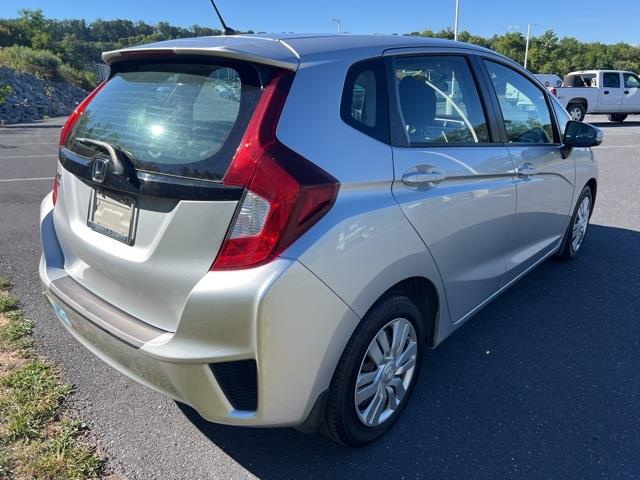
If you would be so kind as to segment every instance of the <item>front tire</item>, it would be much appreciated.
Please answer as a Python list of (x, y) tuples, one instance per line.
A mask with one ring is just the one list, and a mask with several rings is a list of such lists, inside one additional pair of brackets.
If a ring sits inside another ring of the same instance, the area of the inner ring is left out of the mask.
[(325, 419), (325, 433), (336, 442), (352, 447), (361, 447), (376, 441), (390, 429), (406, 406), (418, 376), (423, 353), (426, 347), (426, 338), (422, 316), (415, 304), (405, 295), (395, 294), (381, 301), (370, 310), (355, 330), (342, 355), (331, 383)]
[(572, 120), (579, 121), (583, 121), (585, 117), (586, 113), (586, 109), (584, 105), (579, 103), (572, 103), (567, 106), (567, 110)]
[(589, 221), (593, 207), (593, 196), (590, 186), (585, 186), (580, 195), (571, 219), (570, 225), (565, 235), (561, 249), (558, 254), (558, 257), (563, 260), (572, 260), (577, 256), (586, 236)]
[(625, 114), (610, 114), (609, 113), (608, 118), (611, 122), (615, 122), (620, 123), (624, 121), (627, 117), (629, 115)]

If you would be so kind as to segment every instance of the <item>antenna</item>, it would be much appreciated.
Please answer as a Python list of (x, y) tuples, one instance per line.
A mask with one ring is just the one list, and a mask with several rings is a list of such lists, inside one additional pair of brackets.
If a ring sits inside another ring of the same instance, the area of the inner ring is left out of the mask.
[(227, 26), (221, 14), (216, 5), (214, 0), (210, 0), (213, 7), (214, 8), (217, 15), (223, 28), (223, 35), (235, 35), (236, 33), (237, 32), (233, 29)]

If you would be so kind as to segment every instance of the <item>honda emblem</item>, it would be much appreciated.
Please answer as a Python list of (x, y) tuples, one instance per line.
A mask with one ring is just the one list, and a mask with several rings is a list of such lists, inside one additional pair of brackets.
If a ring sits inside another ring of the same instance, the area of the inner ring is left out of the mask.
[(96, 183), (102, 184), (104, 181), (106, 176), (107, 168), (110, 159), (102, 156), (97, 156), (94, 160), (92, 168), (92, 180)]

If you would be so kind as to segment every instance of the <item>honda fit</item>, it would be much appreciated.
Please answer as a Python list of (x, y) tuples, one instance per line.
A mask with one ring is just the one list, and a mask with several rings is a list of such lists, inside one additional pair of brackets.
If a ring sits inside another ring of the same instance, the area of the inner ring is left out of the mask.
[(288, 35), (207, 37), (172, 41), (104, 53), (111, 74), (73, 113), (62, 130), (54, 189), (41, 203), (41, 277), (52, 308), (70, 334), (101, 359), (138, 382), (194, 408), (207, 420), (233, 425), (294, 427), (310, 432), (321, 429), (341, 444), (361, 447), (379, 438), (391, 427), (405, 407), (418, 378), (425, 350), (439, 344), (486, 304), (551, 255), (569, 259), (580, 253), (597, 193), (597, 168), (591, 148), (602, 141), (601, 131), (585, 123), (572, 122), (560, 104), (524, 68), (489, 50), (461, 43), (413, 37)]

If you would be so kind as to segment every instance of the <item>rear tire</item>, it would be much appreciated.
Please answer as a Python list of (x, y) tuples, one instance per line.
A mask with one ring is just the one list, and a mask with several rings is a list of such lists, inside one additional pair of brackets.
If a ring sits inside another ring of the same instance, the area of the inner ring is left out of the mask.
[[(366, 315), (355, 330), (340, 359), (330, 386), (323, 432), (336, 442), (351, 447), (362, 447), (379, 439), (390, 429), (406, 406), (418, 377), (422, 356), (426, 346), (426, 337), (422, 316), (415, 304), (405, 295), (395, 294), (378, 302)], [(356, 403), (356, 391), (360, 404)]]
[(584, 105), (579, 103), (571, 103), (566, 108), (572, 120), (579, 121), (583, 121), (585, 117), (586, 113), (586, 109)]
[(627, 117), (629, 115), (625, 114), (610, 114), (609, 113), (608, 118), (611, 122), (616, 122), (620, 123), (624, 121)]
[(593, 196), (590, 186), (585, 186), (581, 193), (577, 203), (568, 228), (566, 233), (560, 250), (557, 256), (562, 260), (568, 261), (573, 259), (577, 256), (586, 236), (589, 221), (593, 208)]

